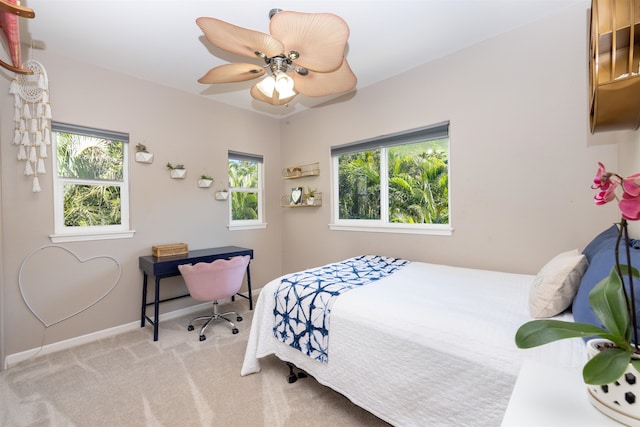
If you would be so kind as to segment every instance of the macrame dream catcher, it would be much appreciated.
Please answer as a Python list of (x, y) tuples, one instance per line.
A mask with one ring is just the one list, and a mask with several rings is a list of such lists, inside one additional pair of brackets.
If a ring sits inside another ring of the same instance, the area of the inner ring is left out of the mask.
[(38, 176), (46, 173), (44, 159), (48, 157), (46, 147), (51, 145), (51, 129), (50, 124), (52, 116), (49, 100), (48, 79), (44, 67), (37, 61), (29, 59), (22, 66), (27, 69), (32, 70), (34, 74), (17, 74), (10, 86), (9, 92), (15, 96), (14, 109), (15, 130), (13, 144), (18, 146), (18, 152), (17, 159), (25, 163), (24, 175), (33, 177), (32, 192), (41, 192)]

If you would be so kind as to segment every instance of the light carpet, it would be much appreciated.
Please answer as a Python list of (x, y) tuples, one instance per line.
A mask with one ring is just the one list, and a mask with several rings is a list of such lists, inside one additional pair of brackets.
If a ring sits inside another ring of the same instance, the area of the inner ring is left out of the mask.
[(159, 342), (152, 341), (152, 330), (149, 326), (48, 355), (36, 357), (0, 373), (0, 425), (7, 426), (275, 426), (388, 426), (385, 422), (350, 402), (347, 398), (318, 383), (311, 377), (303, 378), (292, 384), (287, 381), (289, 370), (285, 363), (274, 357), (264, 358), (261, 373), (241, 377), (240, 372), (252, 317), (245, 300), (221, 305), (221, 311), (238, 310), (245, 320), (237, 323), (241, 333), (233, 335), (225, 322), (217, 322), (208, 328), (206, 341), (198, 341), (199, 328), (192, 332), (185, 330), (189, 321), (199, 313), (160, 323)]

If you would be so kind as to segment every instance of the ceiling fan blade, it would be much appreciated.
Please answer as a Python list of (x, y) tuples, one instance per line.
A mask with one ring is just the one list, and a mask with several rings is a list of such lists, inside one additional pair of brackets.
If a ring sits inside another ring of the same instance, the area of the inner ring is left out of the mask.
[(346, 43), (349, 36), (349, 28), (345, 21), (336, 15), (328, 13), (305, 13), (285, 11), (275, 14), (270, 20), (270, 31), (272, 35), (283, 43), (287, 54), (292, 50), (296, 51), (301, 55), (294, 61), (299, 65), (310, 70), (324, 72), (334, 71), (341, 66), (345, 51)]
[(357, 82), (357, 78), (349, 66), (345, 57), (341, 66), (336, 71), (325, 73), (311, 71), (305, 76), (295, 73), (291, 73), (293, 78), (296, 91), (303, 95), (311, 97), (318, 97), (342, 93), (349, 91), (354, 88)]
[(286, 104), (292, 100), (297, 94), (287, 98), (282, 99), (278, 99), (278, 94), (277, 90), (274, 90), (274, 96), (270, 98), (263, 94), (258, 88), (257, 85), (253, 85), (250, 91), (251, 96), (255, 99), (275, 106), (282, 105)]
[(243, 63), (235, 63), (231, 64), (227, 64), (215, 67), (210, 70), (202, 77), (197, 82), (207, 84), (229, 83), (245, 81), (257, 78), (265, 74), (265, 70), (262, 68), (253, 64)]
[(270, 35), (260, 32), (236, 26), (214, 18), (206, 17), (201, 17), (196, 19), (196, 23), (201, 29), (209, 42), (221, 49), (228, 52), (252, 58), (257, 58), (256, 52), (262, 52), (268, 57), (275, 56), (284, 53), (284, 47), (282, 43)]

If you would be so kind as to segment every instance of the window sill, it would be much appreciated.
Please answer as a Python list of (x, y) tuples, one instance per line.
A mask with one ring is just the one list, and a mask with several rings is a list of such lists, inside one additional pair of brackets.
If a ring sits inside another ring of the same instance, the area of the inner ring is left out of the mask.
[(261, 223), (259, 224), (241, 224), (243, 225), (235, 224), (231, 224), (227, 225), (228, 230), (231, 231), (247, 230), (258, 229), (266, 229), (267, 227), (267, 223)]
[(109, 232), (90, 233), (80, 234), (55, 234), (49, 236), (53, 243), (61, 243), (83, 241), (106, 240), (132, 238), (135, 233), (135, 230), (129, 230), (131, 231)]
[(380, 225), (330, 224), (329, 225), (330, 230), (339, 231), (353, 231), (368, 232), (389, 233), (406, 234), (429, 235), (452, 236), (454, 229), (447, 225), (441, 226), (419, 227), (411, 225), (400, 224), (396, 225)]

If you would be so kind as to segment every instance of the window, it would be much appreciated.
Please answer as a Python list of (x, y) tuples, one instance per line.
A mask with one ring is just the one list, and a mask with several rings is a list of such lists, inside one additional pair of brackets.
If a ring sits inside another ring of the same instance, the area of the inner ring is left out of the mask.
[(55, 236), (51, 236), (54, 242), (132, 237), (132, 233), (129, 229), (128, 165), (127, 144), (129, 139), (127, 134), (53, 122), (52, 127), (54, 134), (54, 202)]
[(332, 229), (435, 234), (452, 234), (449, 219), (449, 122), (438, 124), (341, 146), (331, 147), (334, 189)]
[(262, 228), (266, 226), (263, 221), (262, 204), (263, 193), (262, 189), (263, 185), (263, 156), (257, 155), (228, 151), (228, 167), (230, 199), (229, 207), (230, 211), (230, 229)]

